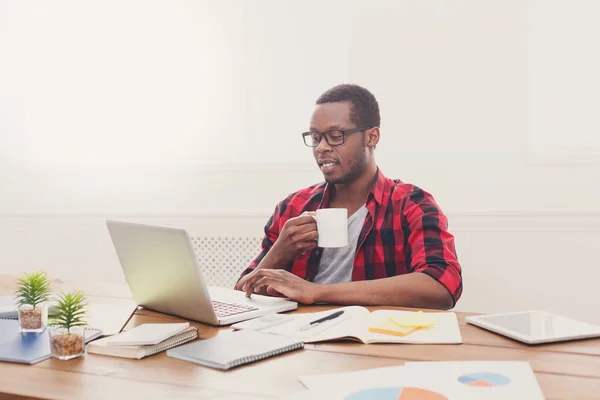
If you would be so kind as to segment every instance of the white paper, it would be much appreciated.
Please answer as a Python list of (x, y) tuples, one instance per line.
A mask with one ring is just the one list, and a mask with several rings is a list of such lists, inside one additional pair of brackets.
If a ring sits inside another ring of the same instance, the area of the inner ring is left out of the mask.
[(382, 384), (387, 384), (390, 376), (401, 377), (405, 368), (404, 366), (393, 366), (386, 367), (338, 373), (300, 376), (298, 379), (307, 389), (338, 389), (350, 386), (354, 388), (359, 388), (364, 386), (367, 381), (367, 387), (372, 384), (376, 384), (383, 378)]
[[(346, 373), (318, 375), (300, 377), (300, 381), (311, 390), (296, 392), (281, 398), (287, 400), (318, 400), (322, 399), (333, 400), (364, 400), (369, 399), (394, 400), (427, 398), (429, 400), (444, 400), (453, 399), (444, 392), (444, 387), (432, 380), (430, 376), (424, 374), (420, 371), (411, 371), (402, 366), (396, 366), (358, 371)], [(403, 392), (405, 397), (400, 397)]]
[[(369, 312), (366, 308), (358, 306), (350, 306), (314, 313), (294, 314), (294, 320), (283, 324), (262, 330), (264, 332), (299, 338), (307, 343), (331, 339), (335, 339), (360, 332), (362, 327), (366, 322)], [(332, 320), (326, 321), (310, 329), (302, 331), (297, 329), (313, 321), (338, 311), (339, 310), (344, 310), (344, 314)]]
[(4, 313), (12, 314), (16, 311), (17, 307), (15, 303), (15, 298), (12, 296), (0, 296), (0, 315)]
[[(299, 377), (300, 382), (310, 390), (297, 392), (290, 396), (289, 400), (293, 398), (318, 399), (322, 398), (335, 399), (359, 400), (370, 398), (385, 399), (384, 393), (400, 395), (402, 389), (415, 388), (406, 391), (428, 390), (441, 395), (440, 400), (447, 399), (485, 400), (526, 399), (530, 400), (545, 399), (532, 370), (527, 362), (509, 362), (505, 361), (491, 362), (469, 361), (467, 362), (423, 362), (407, 363), (403, 366), (388, 367), (343, 373), (303, 376)], [(474, 386), (473, 382), (486, 381), (493, 386)]]
[(152, 345), (157, 344), (167, 339), (180, 333), (189, 327), (189, 323), (185, 322), (186, 323), (150, 323), (140, 325), (130, 330), (123, 332), (111, 337), (107, 342), (107, 345), (111, 346), (116, 345)]
[(132, 300), (124, 299), (119, 299), (101, 298), (98, 300), (90, 297), (88, 305), (87, 322), (90, 328), (101, 329), (104, 336), (114, 335), (120, 332), (137, 308), (137, 305)]
[(435, 376), (438, 380), (454, 392), (461, 393), (468, 399), (475, 398), (501, 400), (514, 398), (532, 400), (545, 399), (533, 371), (528, 362), (520, 361), (457, 361), (455, 362), (409, 362), (404, 365), (407, 370), (414, 371)]
[(434, 400), (453, 400), (437, 392), (430, 390), (416, 387), (395, 385), (395, 386), (358, 390), (351, 390), (347, 389), (341, 390), (314, 390), (298, 391), (280, 398), (280, 400), (406, 400), (417, 400), (421, 399)]

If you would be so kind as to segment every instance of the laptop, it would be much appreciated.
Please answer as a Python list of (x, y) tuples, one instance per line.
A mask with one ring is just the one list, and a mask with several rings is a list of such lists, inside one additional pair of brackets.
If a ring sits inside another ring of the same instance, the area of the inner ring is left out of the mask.
[(106, 224), (125, 276), (134, 300), (138, 305), (148, 309), (212, 325), (227, 325), (261, 316), (297, 309), (297, 303), (287, 299), (253, 294), (249, 299), (243, 292), (228, 288), (216, 287), (207, 287), (199, 267), (197, 258), (188, 234), (184, 229), (119, 221), (107, 220)]

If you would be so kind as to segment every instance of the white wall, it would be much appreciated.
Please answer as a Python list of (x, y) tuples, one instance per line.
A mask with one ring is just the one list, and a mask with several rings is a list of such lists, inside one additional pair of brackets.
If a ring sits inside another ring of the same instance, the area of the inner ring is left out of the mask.
[[(53, 2), (0, 2), (0, 169), (0, 271), (16, 271), (45, 268), (63, 276), (88, 277), (93, 270), (98, 280), (123, 280), (103, 224), (104, 218), (120, 218), (185, 226), (195, 234), (258, 235), (276, 202), (288, 193), (320, 179), (309, 149), (302, 145), (299, 133), (306, 129), (314, 101), (322, 91), (340, 82), (356, 82), (374, 91), (382, 110), (382, 139), (376, 157), (385, 174), (418, 184), (433, 193), (449, 216), (464, 270), (465, 292), (457, 309), (487, 312), (539, 307), (598, 322), (599, 297), (592, 294), (600, 277), (595, 254), (600, 235), (600, 138), (596, 109), (600, 99), (597, 52), (589, 51), (600, 30), (592, 23), (600, 18), (600, 8), (595, 1), (386, 1), (158, 1), (106, 1), (99, 4), (64, 0)], [(216, 221), (234, 215), (225, 225)]]

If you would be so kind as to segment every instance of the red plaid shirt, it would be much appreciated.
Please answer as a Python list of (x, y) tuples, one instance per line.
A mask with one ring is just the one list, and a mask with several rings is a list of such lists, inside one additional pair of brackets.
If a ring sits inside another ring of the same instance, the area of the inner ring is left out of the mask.
[[(449, 233), (447, 219), (430, 194), (415, 186), (387, 178), (379, 170), (366, 202), (367, 214), (358, 240), (352, 274), (352, 281), (376, 279), (401, 275), (413, 272), (421, 272), (435, 279), (448, 289), (455, 303), (460, 298), (462, 291), (461, 267), (457, 259), (453, 235)], [(330, 190), (327, 184), (323, 182), (292, 194), (277, 205), (274, 213), (265, 225), (265, 235), (262, 241), (262, 250), (241, 275), (248, 274), (258, 265), (278, 238), (280, 231), (287, 220), (304, 212), (328, 207)], [(302, 278), (313, 281), (318, 269), (322, 253), (318, 247), (298, 258), (284, 268)]]

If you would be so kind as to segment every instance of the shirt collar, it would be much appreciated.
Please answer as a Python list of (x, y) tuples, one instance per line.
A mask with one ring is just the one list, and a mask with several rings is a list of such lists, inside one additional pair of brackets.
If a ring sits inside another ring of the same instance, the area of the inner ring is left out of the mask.
[(383, 198), (386, 188), (387, 178), (384, 176), (379, 167), (378, 166), (376, 175), (372, 186), (371, 187), (370, 194), (375, 200), (380, 206), (383, 202)]

